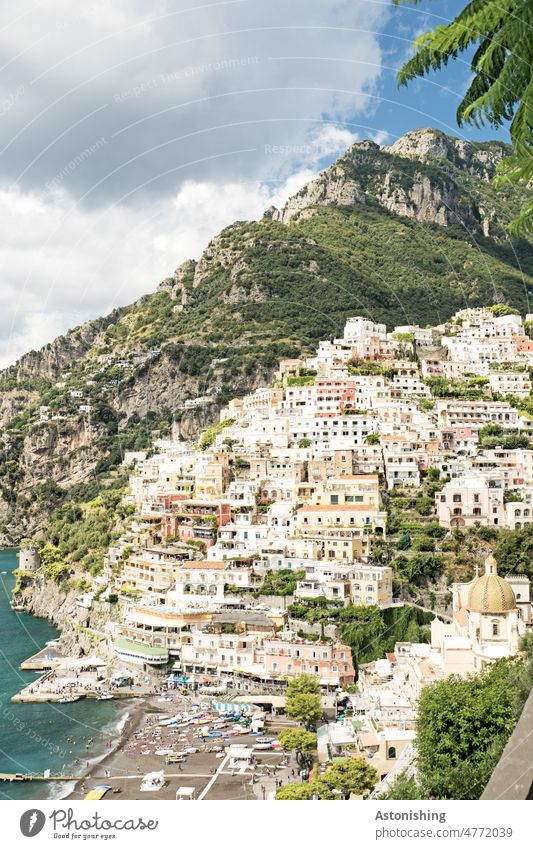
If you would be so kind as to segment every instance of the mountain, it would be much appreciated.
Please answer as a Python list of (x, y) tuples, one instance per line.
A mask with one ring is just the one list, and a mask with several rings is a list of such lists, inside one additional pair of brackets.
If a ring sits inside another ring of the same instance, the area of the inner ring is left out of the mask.
[[(521, 204), (514, 188), (496, 189), (492, 181), (498, 164), (510, 149), (500, 142), (468, 143), (429, 128), (410, 132), (388, 148), (368, 141), (353, 145), (339, 160), (290, 199), (281, 210), (269, 209), (261, 221), (237, 222), (214, 237), (199, 260), (183, 263), (156, 291), (98, 321), (88, 322), (36, 352), (31, 352), (0, 374), (0, 424), (3, 448), (0, 458), (0, 543), (11, 542), (45, 525), (51, 509), (66, 499), (95, 496), (101, 486), (120, 482), (119, 466), (124, 450), (148, 447), (153, 436), (174, 433), (193, 437), (228, 399), (270, 380), (278, 360), (310, 349), (320, 339), (338, 336), (348, 315), (363, 314), (388, 324), (438, 324), (462, 307), (503, 302), (526, 313), (529, 293), (533, 292), (533, 261), (529, 242), (509, 242), (505, 226)], [(195, 406), (185, 403), (200, 396), (205, 399)]]

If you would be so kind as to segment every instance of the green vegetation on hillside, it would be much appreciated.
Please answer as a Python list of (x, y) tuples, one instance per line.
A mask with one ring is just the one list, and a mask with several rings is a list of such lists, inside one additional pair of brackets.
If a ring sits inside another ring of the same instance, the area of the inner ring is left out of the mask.
[(300, 599), (289, 606), (290, 617), (325, 626), (331, 624), (337, 625), (339, 639), (351, 647), (354, 663), (357, 665), (378, 659), (388, 652), (393, 650), (395, 643), (400, 641), (427, 642), (429, 635), (427, 625), (432, 620), (432, 615), (411, 606), (381, 610), (378, 606), (350, 605), (343, 607), (341, 603), (329, 602), (324, 597), (311, 600)]

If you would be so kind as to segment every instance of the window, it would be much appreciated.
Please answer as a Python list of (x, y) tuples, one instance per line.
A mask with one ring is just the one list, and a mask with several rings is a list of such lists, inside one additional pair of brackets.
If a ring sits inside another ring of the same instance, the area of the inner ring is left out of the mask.
[(496, 621), (495, 620), (492, 624), (492, 635), (495, 636), (499, 636), (499, 623)]
[(396, 759), (397, 755), (396, 754), (396, 748), (392, 746), (389, 746), (387, 752), (387, 758), (390, 759)]

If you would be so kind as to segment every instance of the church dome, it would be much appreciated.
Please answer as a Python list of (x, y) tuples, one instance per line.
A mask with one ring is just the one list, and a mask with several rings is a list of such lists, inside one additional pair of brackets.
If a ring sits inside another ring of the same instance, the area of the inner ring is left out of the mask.
[(502, 613), (516, 608), (516, 601), (514, 593), (507, 581), (498, 575), (496, 569), (496, 560), (491, 556), (485, 561), (485, 574), (475, 579), (470, 589), (467, 606), (468, 610), (486, 613)]

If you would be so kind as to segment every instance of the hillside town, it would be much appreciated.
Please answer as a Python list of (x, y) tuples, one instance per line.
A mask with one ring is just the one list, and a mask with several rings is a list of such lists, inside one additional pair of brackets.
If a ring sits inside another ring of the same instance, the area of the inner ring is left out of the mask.
[[(529, 578), (495, 561), (492, 544), (500, 532), (524, 529), (531, 521), (533, 506), (532, 314), (523, 318), (505, 307), (464, 309), (438, 327), (398, 326), (391, 330), (362, 316), (348, 319), (342, 338), (322, 341), (312, 356), (280, 361), (273, 383), (229, 402), (196, 444), (173, 439), (158, 440), (151, 451), (127, 452), (124, 461), (130, 479), (123, 502), (132, 517), (128, 529), (109, 547), (102, 570), (76, 599), (77, 608), (88, 610), (98, 601), (108, 601), (118, 614), (106, 621), (98, 651), (125, 674), (145, 674), (154, 680), (233, 705), (237, 699), (281, 710), (288, 682), (305, 673), (318, 679), (326, 721), (318, 726), (318, 762), (357, 752), (376, 768), (381, 790), (413, 761), (418, 701), (424, 686), (451, 676), (480, 673), (498, 659), (515, 655), (532, 621)], [(414, 632), (382, 651), (379, 645), (353, 646), (339, 625), (370, 609), (394, 615), (393, 624), (413, 610), (421, 616)], [(29, 542), (20, 552), (20, 567), (27, 575), (41, 568), (39, 552)]]

